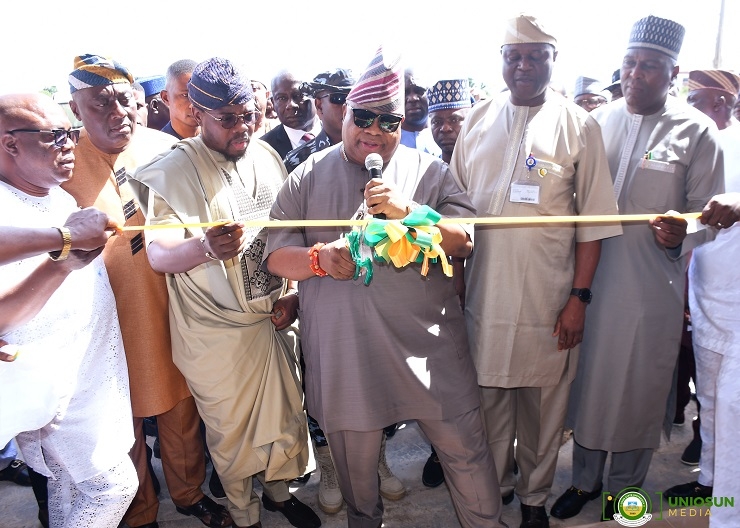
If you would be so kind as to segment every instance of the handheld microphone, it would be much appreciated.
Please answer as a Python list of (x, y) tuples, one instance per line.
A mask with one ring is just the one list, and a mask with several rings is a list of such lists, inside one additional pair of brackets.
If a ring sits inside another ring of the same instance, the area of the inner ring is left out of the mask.
[[(365, 167), (369, 172), (372, 178), (382, 178), (382, 174), (383, 160), (379, 154), (375, 153), (371, 153), (366, 156), (365, 162)], [(375, 215), (374, 214), (374, 218), (382, 219), (386, 219), (386, 215), (384, 213), (380, 213)]]

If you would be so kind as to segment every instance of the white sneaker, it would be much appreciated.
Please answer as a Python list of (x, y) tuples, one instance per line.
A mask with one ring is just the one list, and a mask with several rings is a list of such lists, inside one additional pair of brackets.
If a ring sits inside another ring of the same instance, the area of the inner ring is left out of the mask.
[(334, 466), (328, 446), (324, 446), (315, 448), (315, 455), (320, 471), (320, 481), (318, 499), (318, 504), (321, 510), (328, 514), (334, 514), (341, 511), (344, 501), (339, 486)]
[(402, 483), (391, 471), (386, 460), (386, 438), (384, 433), (382, 441), (378, 466), (378, 473), (380, 477), (380, 492), (381, 496), (389, 500), (400, 500), (406, 493), (406, 489)]

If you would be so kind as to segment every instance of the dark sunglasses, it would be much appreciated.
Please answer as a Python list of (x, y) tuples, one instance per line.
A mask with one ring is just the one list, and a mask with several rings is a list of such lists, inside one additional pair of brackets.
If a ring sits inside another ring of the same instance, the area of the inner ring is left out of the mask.
[(236, 126), (240, 119), (247, 125), (254, 123), (261, 113), (260, 111), (247, 112), (240, 114), (227, 114), (221, 117), (217, 117), (206, 111), (203, 111), (217, 121), (221, 123), (222, 128), (226, 129), (230, 129)]
[(320, 97), (320, 99), (329, 98), (329, 103), (337, 105), (342, 105), (346, 103), (347, 94), (338, 92), (327, 94)]
[(354, 109), (353, 107), (354, 124), (360, 128), (370, 128), (377, 117), (379, 128), (383, 131), (389, 133), (395, 132), (398, 128), (402, 120), (401, 116), (390, 114), (376, 114), (368, 110), (362, 109)]
[(80, 135), (80, 128), (72, 129), (16, 129), (8, 131), (7, 133), (12, 134), (18, 132), (52, 134), (53, 136), (53, 143), (55, 147), (62, 148), (66, 145), (68, 138), (76, 145), (78, 142)]

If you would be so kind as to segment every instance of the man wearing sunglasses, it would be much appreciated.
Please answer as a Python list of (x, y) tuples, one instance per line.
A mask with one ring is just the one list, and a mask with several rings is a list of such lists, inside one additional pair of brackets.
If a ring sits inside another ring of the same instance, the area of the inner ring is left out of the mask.
[(48, 507), (43, 497), (46, 483), (39, 492), (39, 520), (54, 526), (84, 526), (117, 527), (134, 495), (138, 484), (134, 468), (128, 454), (133, 442), (128, 376), (113, 292), (100, 255), (108, 238), (99, 231), (109, 223), (101, 214), (96, 244), (81, 246), (77, 231), (65, 226), (77, 208), (75, 200), (59, 186), (69, 180), (75, 167), (75, 145), (79, 135), (72, 130), (66, 114), (51, 98), (40, 94), (0, 95), (0, 225), (28, 228), (56, 225), (58, 248), (48, 253), (29, 251), (7, 239), (2, 244), (16, 249), (17, 262), (0, 266), (0, 346), (9, 343), (18, 347), (14, 362), (0, 362), (0, 446), (16, 435), (26, 462), (38, 472), (49, 477)]
[[(375, 263), (372, 281), (368, 287), (353, 279), (356, 267), (345, 242), (346, 227), (312, 227), (297, 229), (273, 229), (269, 232), (267, 267), (273, 273), (300, 281), (301, 342), (306, 364), (306, 394), (308, 410), (324, 429), (347, 507), (349, 527), (381, 527), (383, 507), (377, 470), (385, 426), (414, 419), (438, 450), (458, 517), (464, 527), (500, 527), (501, 500), (493, 462), (483, 431), (474, 368), (468, 353), (464, 319), (450, 278), (445, 277), (438, 263), (422, 278), (419, 263), (401, 268)], [(427, 204), (444, 216), (469, 217), (475, 213), (468, 199), (454, 181), (447, 165), (434, 156), (399, 146), (404, 107), (400, 60), (384, 57), (382, 47), (347, 97), (342, 130), (342, 143), (312, 155), (289, 176), (272, 209), (271, 216), (280, 220), (347, 219), (384, 213), (388, 219), (402, 219), (420, 204)], [(463, 225), (440, 224), (446, 256), (466, 257), (472, 249), (472, 241)], [(378, 154), (383, 160), (383, 178), (372, 178), (364, 166), (368, 154)]]
[(285, 480), (303, 475), (308, 458), (307, 429), (300, 384), (296, 374), (295, 336), (289, 332), (299, 301), (294, 293), (284, 295), (285, 281), (261, 269), (267, 233), (264, 229), (246, 227), (242, 221), (265, 219), (286, 175), (282, 160), (263, 141), (251, 141), (257, 112), (249, 78), (225, 58), (212, 58), (195, 66), (188, 88), (194, 116), (201, 128), (200, 136), (180, 141), (172, 151), (136, 172), (141, 197), (148, 203), (148, 221), (152, 224), (191, 224), (224, 219), (221, 224), (209, 227), (183, 227), (147, 231), (148, 255), (154, 269), (167, 275), (172, 321), (173, 359), (188, 381), (204, 421), (208, 446), (228, 499), (229, 510), (236, 526), (260, 527), (260, 501), (252, 486), (253, 476), (261, 481), (264, 492), (261, 500), (267, 510), (281, 512), (293, 526), (300, 528), (316, 528), (322, 523), (312, 510), (291, 494)]
[[(576, 372), (578, 346), (582, 338), (592, 279), (599, 260), (601, 239), (621, 234), (620, 226), (557, 225), (503, 228), (475, 227), (476, 251), (464, 264), (466, 319), (477, 373), (488, 440), (506, 503), (519, 496), (523, 528), (547, 528), (549, 524), (545, 503), (555, 475), (570, 387)], [(606, 155), (598, 125), (585, 111), (549, 88), (557, 52), (557, 41), (534, 16), (522, 15), (508, 21), (501, 49), (503, 78), (510, 90), (472, 108), (464, 122), (452, 155), (451, 168), (482, 216), (519, 216), (617, 214)]]
[(314, 138), (292, 150), (283, 158), (288, 174), (312, 154), (337, 143), (341, 142), (342, 116), (346, 97), (355, 82), (348, 70), (338, 69), (332, 72), (328, 71), (316, 76), (310, 84), (316, 112), (321, 122), (321, 132)]
[[(131, 382), (131, 399), (134, 418), (135, 443), (131, 453), (140, 481), (139, 489), (124, 519), (130, 527), (155, 527), (159, 505), (154, 482), (149, 469), (146, 439), (143, 424), (145, 417), (157, 416), (163, 469), (170, 494), (179, 511), (194, 515), (210, 527), (226, 526), (232, 521), (225, 508), (203, 494), (201, 487), (205, 479), (205, 454), (200, 432), (197, 408), (184, 378), (173, 362), (167, 307), (167, 291), (164, 277), (153, 270), (148, 261), (142, 231), (132, 230), (111, 239), (106, 246), (103, 255), (116, 298)], [(82, 207), (96, 206), (122, 225), (133, 227), (145, 225), (145, 218), (128, 179), (137, 167), (149, 162), (155, 155), (169, 150), (175, 140), (172, 136), (153, 129), (135, 126), (136, 108), (132, 93), (132, 76), (126, 67), (114, 61), (97, 55), (83, 55), (75, 59), (74, 69), (70, 74), (71, 108), (84, 127), (78, 146), (74, 177), (63, 186)]]
[(312, 92), (308, 84), (297, 80), (291, 72), (285, 70), (278, 73), (272, 80), (271, 87), (273, 104), (281, 124), (272, 129), (261, 138), (277, 151), (280, 157), (284, 159), (289, 151), (308, 141), (318, 133), (318, 124), (315, 120), (315, 111), (312, 99)]

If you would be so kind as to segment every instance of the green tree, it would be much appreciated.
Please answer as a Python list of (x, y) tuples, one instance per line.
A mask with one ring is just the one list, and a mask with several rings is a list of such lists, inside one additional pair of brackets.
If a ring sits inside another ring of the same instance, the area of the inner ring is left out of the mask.
[(43, 88), (41, 92), (51, 97), (53, 97), (56, 92), (57, 94), (58, 90), (56, 86), (49, 86), (51, 87), (47, 87)]

